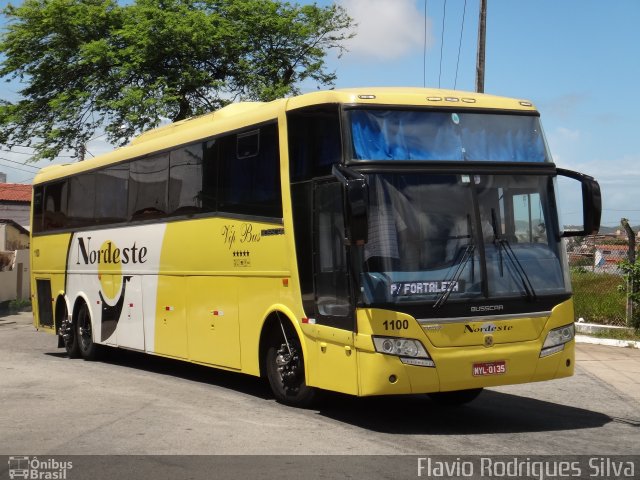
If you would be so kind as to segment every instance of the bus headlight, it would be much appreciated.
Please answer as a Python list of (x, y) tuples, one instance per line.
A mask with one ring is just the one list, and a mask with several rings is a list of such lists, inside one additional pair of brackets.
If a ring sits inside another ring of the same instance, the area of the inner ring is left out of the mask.
[(401, 361), (406, 364), (413, 365), (434, 367), (435, 364), (420, 341), (413, 339), (390, 337), (380, 337), (372, 336), (376, 352), (385, 354), (399, 356)]
[(573, 339), (575, 335), (575, 330), (573, 322), (572, 324), (557, 328), (550, 331), (547, 336), (543, 345), (540, 355), (541, 358), (561, 351), (564, 349), (564, 345)]

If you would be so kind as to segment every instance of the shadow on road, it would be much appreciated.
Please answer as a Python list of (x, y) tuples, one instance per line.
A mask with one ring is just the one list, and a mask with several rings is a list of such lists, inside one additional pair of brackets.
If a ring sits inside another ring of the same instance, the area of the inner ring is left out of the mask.
[[(444, 435), (498, 433), (538, 432), (597, 428), (615, 420), (604, 414), (584, 409), (490, 390), (485, 390), (475, 401), (462, 407), (444, 407), (432, 401), (425, 395), (411, 395), (361, 398), (326, 392), (322, 394), (319, 404), (311, 410), (324, 417), (369, 430), (383, 433), (408, 435), (419, 434)], [(274, 401), (266, 383), (255, 377), (127, 350), (106, 349), (102, 361), (111, 364), (180, 378), (228, 389), (269, 401)], [(59, 357), (64, 356), (63, 352), (49, 352), (45, 355)]]
[(362, 428), (384, 433), (409, 435), (414, 434), (448, 435), (457, 434), (509, 433), (538, 432), (583, 429), (600, 427), (612, 421), (609, 416), (588, 410), (490, 390), (485, 390), (476, 400), (464, 406), (458, 407), (444, 407), (431, 401), (427, 396), (419, 395), (392, 397), (353, 398), (349, 397), (329, 398), (326, 407), (319, 410), (321, 415)]
[[(265, 382), (253, 376), (222, 370), (186, 362), (123, 349), (105, 348), (100, 357), (100, 362), (108, 363), (112, 365), (117, 365), (121, 367), (147, 371), (160, 375), (166, 375), (191, 381), (213, 385), (232, 390), (259, 398), (266, 399), (272, 398), (268, 387)], [(46, 355), (56, 357), (67, 357), (66, 353), (60, 352), (47, 352)]]

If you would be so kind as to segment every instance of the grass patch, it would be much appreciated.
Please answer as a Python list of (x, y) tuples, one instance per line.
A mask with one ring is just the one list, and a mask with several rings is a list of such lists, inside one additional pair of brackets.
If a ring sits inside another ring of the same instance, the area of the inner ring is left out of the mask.
[(617, 288), (625, 281), (620, 275), (616, 275), (604, 273), (594, 273), (587, 270), (576, 269), (571, 272), (574, 300), (574, 305), (576, 318), (582, 317), (587, 322), (608, 325), (617, 325), (624, 326), (626, 321), (626, 294)]
[(592, 337), (601, 338), (620, 340), (640, 341), (640, 332), (636, 331), (616, 330), (618, 329), (605, 332), (599, 332), (584, 334)]

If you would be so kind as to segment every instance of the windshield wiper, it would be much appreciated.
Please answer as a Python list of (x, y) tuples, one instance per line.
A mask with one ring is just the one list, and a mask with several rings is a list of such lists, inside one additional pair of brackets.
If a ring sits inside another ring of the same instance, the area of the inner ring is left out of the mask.
[[(467, 244), (455, 271), (450, 279), (446, 280), (447, 284), (447, 288), (437, 299), (433, 306), (434, 309), (438, 309), (445, 304), (451, 294), (458, 284), (458, 281), (469, 260), (473, 258), (475, 250), (475, 246), (473, 240), (471, 225), (471, 220), (469, 215), (467, 215), (467, 223), (469, 243)], [(472, 269), (473, 269), (475, 263), (472, 263)], [(472, 279), (474, 274), (472, 270)]]
[(450, 280), (446, 280), (447, 288), (434, 303), (433, 308), (437, 309), (444, 305), (452, 292), (456, 288), (459, 279), (466, 265), (473, 256), (475, 248), (474, 244), (468, 244), (463, 253), (462, 258)]
[(494, 237), (494, 243), (497, 247), (500, 265), (500, 275), (504, 276), (503, 259), (503, 251), (509, 262), (507, 269), (516, 282), (521, 284), (528, 300), (536, 301), (537, 297), (535, 290), (525, 270), (516, 255), (507, 239), (497, 233), (497, 225), (495, 211), (493, 208), (491, 212), (493, 233)]

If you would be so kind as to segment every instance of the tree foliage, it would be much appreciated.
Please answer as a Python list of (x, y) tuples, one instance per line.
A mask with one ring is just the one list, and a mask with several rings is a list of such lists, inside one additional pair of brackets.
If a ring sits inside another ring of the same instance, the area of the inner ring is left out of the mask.
[(123, 145), (136, 133), (157, 126), (163, 118), (175, 121), (214, 110), (235, 99), (267, 101), (299, 92), (300, 82), (309, 81), (331, 86), (336, 74), (327, 70), (325, 60), (329, 51), (344, 52), (344, 40), (353, 37), (353, 21), (340, 6), (297, 5), (277, 0), (137, 0), (126, 4), (113, 0), (25, 0), (20, 6), (9, 5), (2, 11), (8, 22), (0, 40), (0, 76), (8, 81), (18, 80), (22, 87), (18, 101), (0, 100), (0, 143), (10, 146), (17, 144), (32, 146), (36, 152), (34, 159), (54, 158), (64, 150), (79, 151), (102, 128), (113, 144)]

